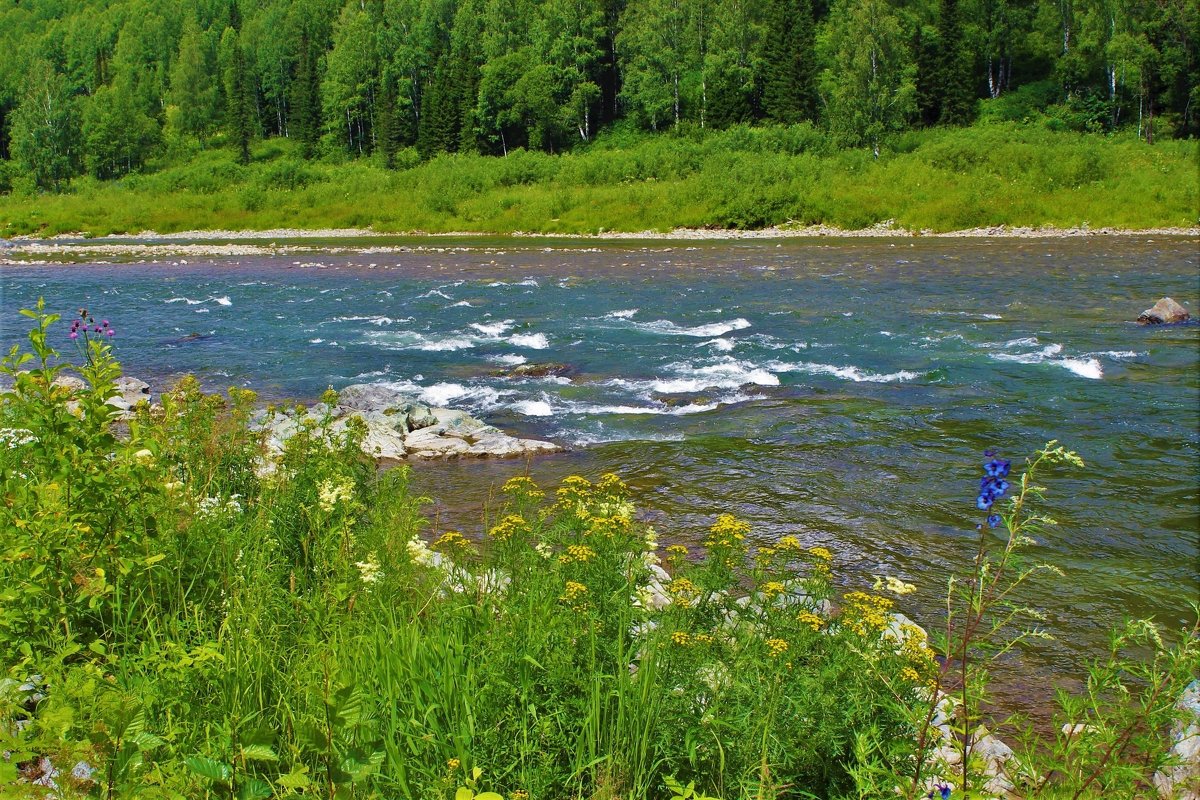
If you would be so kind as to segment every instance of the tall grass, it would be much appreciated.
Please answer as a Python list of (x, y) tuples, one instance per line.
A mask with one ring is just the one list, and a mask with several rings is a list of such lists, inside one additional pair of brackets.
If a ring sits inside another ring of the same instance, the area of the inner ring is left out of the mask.
[(0, 235), (81, 231), (95, 235), (155, 230), (371, 227), (379, 232), (583, 233), (700, 228), (756, 228), (794, 223), (860, 228), (891, 220), (906, 229), (940, 231), (992, 225), (1143, 228), (1196, 225), (1199, 204), (1195, 142), (1166, 141), (1150, 146), (1134, 137), (1057, 132), (1013, 123), (992, 123), (964, 129), (935, 129), (901, 134), (878, 162), (865, 152), (835, 149), (811, 126), (679, 133), (659, 136), (616, 135), (560, 156), (518, 150), (503, 158), (448, 154), (423, 163), (411, 152), (401, 153), (399, 170), (388, 171), (368, 160), (337, 164), (302, 161), (290, 141), (272, 140), (258, 144), (252, 165), (241, 167), (230, 150), (191, 151), (151, 166), (151, 171), (106, 183), (79, 178), (64, 195), (0, 195)]

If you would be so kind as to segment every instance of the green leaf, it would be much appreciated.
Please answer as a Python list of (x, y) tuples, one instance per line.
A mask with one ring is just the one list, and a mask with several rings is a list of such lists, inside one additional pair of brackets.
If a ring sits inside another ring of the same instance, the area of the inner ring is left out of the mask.
[(271, 797), (274, 793), (270, 785), (261, 779), (253, 778), (246, 781), (240, 788), (237, 793), (238, 800), (260, 800)]
[(474, 796), (473, 792), (468, 787), (461, 787), (457, 789), (455, 796), (455, 800), (473, 800)]
[(483, 792), (475, 795), (475, 800), (504, 800), (503, 796), (494, 792)]
[(207, 757), (199, 756), (194, 756), (185, 760), (185, 764), (194, 772), (199, 775), (215, 782), (228, 783), (232, 775), (232, 770), (229, 765)]
[(278, 756), (273, 749), (269, 746), (261, 744), (251, 744), (243, 747), (242, 752), (244, 758), (250, 761), (279, 761)]
[(308, 766), (302, 766), (287, 774), (280, 776), (276, 782), (285, 788), (291, 789), (302, 790), (312, 785), (312, 780), (307, 776)]

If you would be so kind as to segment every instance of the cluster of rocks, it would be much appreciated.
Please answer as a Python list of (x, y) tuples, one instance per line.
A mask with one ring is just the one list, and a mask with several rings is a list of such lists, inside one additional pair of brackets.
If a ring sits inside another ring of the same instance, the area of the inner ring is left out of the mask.
[[(306, 424), (306, 420), (319, 421), (328, 415), (332, 418), (331, 434), (344, 433), (352, 418), (361, 421), (367, 431), (361, 446), (365, 453), (380, 460), (470, 458), (508, 458), (557, 452), (563, 448), (551, 442), (514, 437), (460, 410), (429, 406), (389, 387), (371, 384), (355, 384), (342, 390), (335, 405), (315, 404), (301, 412), (270, 412), (265, 409), (256, 412), (251, 423), (253, 430), (265, 432), (267, 447), (274, 454), (281, 453), (287, 441)], [(138, 403), (153, 403), (154, 397), (149, 384), (135, 377), (124, 376), (116, 380), (117, 393), (106, 402), (117, 410), (114, 416), (120, 420), (130, 419)], [(53, 383), (73, 395), (85, 391), (88, 385), (79, 377), (62, 374)]]
[(265, 410), (258, 412), (252, 420), (252, 428), (266, 432), (268, 449), (280, 453), (287, 441), (309, 421), (331, 417), (330, 433), (344, 432), (352, 419), (360, 422), (367, 430), (361, 446), (367, 454), (382, 460), (450, 458), (507, 458), (556, 452), (562, 449), (558, 445), (545, 441), (516, 438), (459, 410), (428, 406), (399, 391), (378, 384), (354, 384), (340, 391), (335, 405), (317, 403), (301, 413), (273, 413)]

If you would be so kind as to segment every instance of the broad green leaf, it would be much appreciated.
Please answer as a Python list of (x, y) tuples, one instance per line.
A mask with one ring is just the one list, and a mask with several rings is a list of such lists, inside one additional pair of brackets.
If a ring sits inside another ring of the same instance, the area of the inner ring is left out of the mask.
[(216, 782), (228, 783), (232, 775), (232, 770), (229, 765), (204, 756), (194, 756), (185, 760), (185, 764), (195, 773)]
[(284, 788), (302, 790), (313, 784), (307, 774), (308, 770), (308, 766), (302, 766), (285, 775), (279, 777), (276, 782)]
[(457, 789), (455, 796), (455, 800), (473, 800), (474, 796), (473, 792), (468, 787), (461, 787)]
[(252, 744), (242, 747), (242, 753), (247, 760), (254, 761), (278, 761), (278, 757), (274, 750), (269, 746), (261, 744)]

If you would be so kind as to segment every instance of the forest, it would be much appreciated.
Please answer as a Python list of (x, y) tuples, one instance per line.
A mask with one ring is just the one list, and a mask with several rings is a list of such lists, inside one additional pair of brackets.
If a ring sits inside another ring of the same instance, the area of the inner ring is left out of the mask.
[(521, 148), (554, 154), (585, 146), (608, 133), (808, 124), (838, 147), (869, 148), (876, 156), (894, 134), (922, 127), (967, 125), (976, 120), (1039, 124), (1055, 131), (1132, 132), (1147, 141), (1200, 134), (1200, 8), (1189, 0), (349, 0), (37, 0), (2, 0), (0, 18), (0, 190), (58, 190), (81, 174), (108, 180), (141, 170), (156, 157), (226, 146), (248, 163), (254, 141), (287, 136), (301, 158), (337, 163), (366, 157), (387, 168), (446, 153), (502, 155)]

